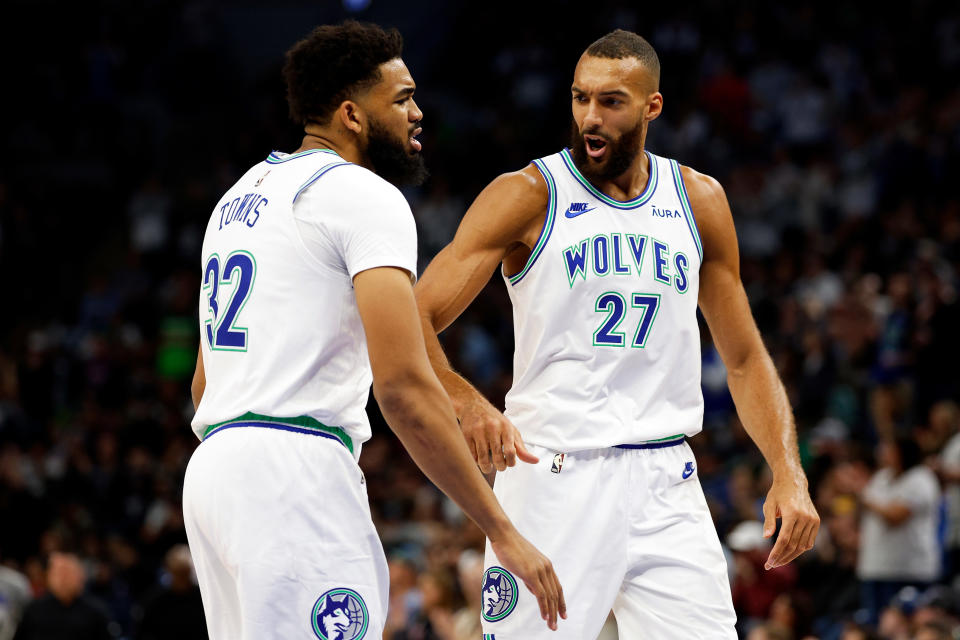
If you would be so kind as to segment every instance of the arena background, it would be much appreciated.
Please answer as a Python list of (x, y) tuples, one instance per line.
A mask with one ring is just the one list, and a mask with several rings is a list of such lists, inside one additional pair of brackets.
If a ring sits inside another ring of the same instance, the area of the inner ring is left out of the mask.
[[(704, 432), (692, 440), (703, 485), (729, 556), (742, 632), (752, 638), (956, 638), (958, 601), (954, 581), (958, 544), (958, 460), (940, 455), (951, 438), (958, 444), (960, 217), (960, 13), (955, 2), (655, 3), (549, 2), (222, 2), (200, 0), (72, 3), (31, 0), (5, 2), (0, 26), (4, 90), (0, 166), (0, 560), (0, 638), (6, 638), (23, 603), (24, 580), (31, 599), (47, 594), (45, 560), (56, 550), (76, 553), (86, 570), (86, 591), (107, 613), (112, 638), (205, 638), (196, 616), (198, 595), (178, 577), (176, 546), (185, 542), (180, 505), (183, 470), (195, 445), (189, 387), (196, 353), (200, 247), (205, 220), (220, 194), (272, 149), (296, 149), (300, 132), (287, 121), (280, 70), (284, 50), (313, 26), (352, 16), (400, 28), (424, 117), (424, 153), (433, 175), (423, 188), (408, 191), (420, 237), (420, 269), (449, 240), (466, 206), (487, 181), (564, 146), (570, 129), (569, 85), (578, 55), (591, 41), (615, 27), (635, 30), (652, 41), (662, 61), (663, 116), (651, 125), (647, 148), (717, 177), (728, 191), (741, 242), (743, 279), (757, 320), (796, 410), (802, 457), (823, 524), (816, 548), (784, 570), (756, 571), (754, 531), (770, 475), (736, 418), (717, 354), (703, 331)], [(373, 513), (391, 562), (392, 604), (387, 639), (477, 638), (481, 535), (413, 466), (371, 402), (375, 436), (362, 453)], [(944, 563), (938, 586), (901, 590), (874, 625), (855, 571), (861, 541), (862, 487), (878, 468), (876, 444), (897, 435), (910, 437), (942, 484), (933, 521)], [(454, 364), (500, 405), (510, 382), (513, 327), (503, 282), (494, 281), (443, 338)]]

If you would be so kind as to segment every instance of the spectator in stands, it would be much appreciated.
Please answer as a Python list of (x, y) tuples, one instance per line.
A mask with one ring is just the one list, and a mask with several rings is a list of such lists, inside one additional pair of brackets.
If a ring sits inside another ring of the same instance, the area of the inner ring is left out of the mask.
[(102, 605), (85, 595), (84, 591), (86, 578), (83, 566), (77, 556), (69, 553), (54, 552), (50, 555), (47, 573), (47, 584), (48, 594), (28, 604), (15, 636), (15, 640), (109, 640), (113, 637), (109, 629), (109, 619)]
[(947, 526), (945, 543), (946, 549), (946, 561), (945, 574), (960, 575), (960, 411), (953, 401), (944, 401), (931, 408), (931, 431), (947, 433), (948, 440), (934, 464), (943, 485), (946, 501), (947, 514)]
[(193, 565), (188, 546), (180, 544), (170, 549), (165, 558), (166, 573), (161, 586), (146, 598), (142, 606), (142, 616), (136, 636), (136, 640), (204, 640), (207, 635), (200, 591), (194, 579)]
[(792, 564), (767, 570), (764, 567), (771, 548), (771, 541), (763, 536), (763, 524), (758, 521), (745, 521), (737, 525), (727, 536), (727, 546), (734, 554), (735, 575), (732, 586), (733, 601), (738, 618), (738, 626), (748, 629), (755, 624), (766, 620), (770, 613), (771, 607), (778, 596), (792, 586), (796, 579), (796, 566)]
[(0, 640), (11, 640), (21, 617), (24, 608), (31, 599), (30, 585), (27, 577), (12, 568), (0, 566)]
[(936, 580), (940, 572), (940, 557), (936, 533), (940, 488), (934, 473), (922, 464), (919, 446), (909, 436), (881, 442), (876, 454), (880, 467), (860, 492), (862, 529), (857, 574), (861, 582), (861, 603), (867, 610), (869, 618), (875, 624), (881, 611), (899, 590), (909, 585), (922, 588)]

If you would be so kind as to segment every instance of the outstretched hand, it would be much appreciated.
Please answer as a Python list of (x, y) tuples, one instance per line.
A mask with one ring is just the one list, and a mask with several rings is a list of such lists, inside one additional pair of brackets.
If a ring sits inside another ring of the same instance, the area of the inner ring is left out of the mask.
[(491, 540), (491, 547), (502, 566), (522, 580), (529, 591), (536, 597), (542, 617), (550, 629), (556, 631), (558, 617), (567, 619), (566, 608), (562, 587), (550, 561), (529, 542), (518, 533), (513, 534), (495, 542)]
[(771, 537), (776, 529), (776, 519), (781, 517), (782, 523), (778, 538), (765, 564), (767, 570), (787, 564), (806, 551), (813, 547), (819, 529), (820, 519), (810, 498), (806, 483), (783, 481), (779, 482), (775, 480), (763, 505), (764, 523), (763, 535), (767, 538)]
[(518, 459), (523, 462), (534, 464), (540, 460), (527, 450), (516, 427), (478, 392), (474, 392), (468, 401), (462, 405), (459, 417), (461, 429), (466, 440), (468, 448), (474, 456), (481, 471), (486, 474), (495, 470), (502, 471), (515, 465)]

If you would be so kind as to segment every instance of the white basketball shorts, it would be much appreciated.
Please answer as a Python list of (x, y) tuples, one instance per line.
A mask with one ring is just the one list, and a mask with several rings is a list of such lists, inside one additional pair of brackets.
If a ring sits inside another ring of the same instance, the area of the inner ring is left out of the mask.
[(259, 427), (226, 428), (205, 439), (192, 456), (186, 472), (183, 502), (186, 531), (200, 586), (209, 635), (212, 640), (342, 640), (381, 639), (388, 599), (388, 570), (383, 550), (371, 518), (363, 475), (344, 443), (326, 436)]
[(611, 448), (564, 454), (528, 444), (528, 449), (541, 460), (535, 465), (520, 463), (497, 475), (493, 491), (520, 532), (551, 560), (564, 590), (568, 619), (558, 621), (558, 632), (548, 630), (534, 596), (501, 565), (487, 543), (481, 612), (484, 640), (595, 640), (612, 608), (622, 640), (736, 639), (735, 616), (724, 555), (696, 474), (696, 463), (689, 445), (683, 439), (639, 449)]

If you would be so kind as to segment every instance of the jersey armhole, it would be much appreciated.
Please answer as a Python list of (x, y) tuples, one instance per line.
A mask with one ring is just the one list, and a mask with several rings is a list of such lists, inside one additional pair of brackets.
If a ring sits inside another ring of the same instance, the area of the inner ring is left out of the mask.
[(522, 270), (508, 279), (511, 285), (516, 285), (526, 276), (543, 251), (552, 232), (555, 220), (556, 199), (556, 187), (553, 176), (542, 160), (537, 159), (532, 161), (543, 176), (548, 187), (549, 195), (546, 216), (539, 238), (525, 265)]
[(703, 249), (698, 226), (694, 215), (692, 209), (681, 172), (679, 163), (671, 158), (670, 162), (677, 194), (684, 212), (686, 222), (696, 245), (700, 263), (702, 266), (703, 258)]

